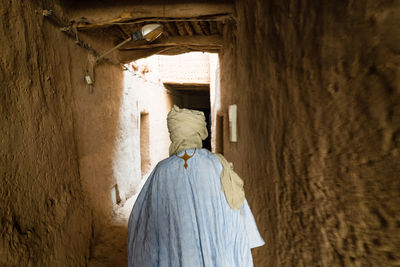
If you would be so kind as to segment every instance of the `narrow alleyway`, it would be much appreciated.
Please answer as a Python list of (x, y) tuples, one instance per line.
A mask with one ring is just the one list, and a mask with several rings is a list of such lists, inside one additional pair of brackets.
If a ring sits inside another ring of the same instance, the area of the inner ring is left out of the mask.
[[(0, 172), (0, 266), (126, 266), (126, 242), (127, 220), (133, 204), (148, 174), (158, 161), (168, 156), (168, 134), (164, 117), (173, 104), (202, 110), (206, 113), (211, 136), (203, 145), (226, 156), (243, 179), (247, 199), (266, 245), (252, 250), (255, 267), (296, 266), (400, 266), (400, 64), (400, 5), (399, 1), (256, 0), (142, 1), (105, 0), (101, 1), (72, 0), (14, 1), (0, 0), (0, 43), (2, 54), (0, 60)], [(147, 69), (136, 63), (155, 55), (162, 57), (185, 54), (190, 52), (212, 53), (206, 64), (200, 58), (192, 61), (209, 67), (207, 75), (202, 76), (200, 71), (192, 71), (194, 80), (177, 82), (169, 79), (174, 71), (160, 60)], [(154, 77), (152, 67), (171, 71), (166, 77)], [(236, 110), (237, 119), (234, 130), (229, 110)], [(151, 28), (154, 36), (143, 30)]]
[[(130, 213), (140, 190), (150, 173), (158, 162), (168, 157), (169, 137), (166, 122), (167, 114), (174, 104), (182, 107), (203, 110), (210, 118), (210, 90), (214, 96), (219, 90), (214, 81), (210, 81), (220, 72), (217, 65), (218, 55), (206, 53), (196, 53), (195, 52), (174, 56), (154, 56), (126, 64), (127, 69), (124, 73), (124, 86), (121, 103), (119, 130), (117, 146), (114, 157), (114, 174), (119, 188), (113, 204), (113, 210), (111, 218), (100, 230), (95, 236), (89, 266), (125, 266), (127, 258), (126, 252), (127, 226)], [(121, 191), (128, 191), (120, 187), (125, 184), (121, 181), (128, 176), (135, 193), (121, 197)], [(211, 150), (211, 136), (215, 135), (211, 129), (211, 121), (208, 121), (209, 138), (204, 141), (203, 147)]]

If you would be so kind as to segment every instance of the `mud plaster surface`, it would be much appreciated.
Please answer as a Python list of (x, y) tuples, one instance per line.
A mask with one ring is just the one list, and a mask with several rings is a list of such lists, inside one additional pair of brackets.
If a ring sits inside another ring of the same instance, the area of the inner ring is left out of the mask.
[[(55, 1), (41, 1), (40, 5), (33, 1), (1, 1), (0, 41), (2, 50), (0, 69), (1, 94), (0, 99), (1, 126), (0, 195), (0, 266), (86, 266), (94, 249), (95, 237), (110, 218), (111, 214), (110, 186), (113, 182), (110, 178), (113, 143), (117, 126), (122, 77), (121, 68), (103, 64), (96, 69), (97, 84), (91, 93), (83, 79), (90, 56), (87, 51), (81, 48), (41, 15), (41, 9), (48, 8), (55, 10), (58, 15), (64, 14)], [(94, 43), (103, 50), (111, 44), (99, 41)]]
[[(267, 245), (254, 250), (255, 266), (400, 266), (400, 260), (400, 45), (400, 1), (352, 1), (348, 2), (312, 1), (238, 1), (236, 8), (238, 16), (236, 25), (225, 36), (225, 46), (221, 56), (222, 96), (222, 112), (225, 116), (225, 135), (224, 152), (228, 159), (233, 161), (238, 172), (244, 179), (247, 197)], [(228, 143), (227, 112), (228, 104), (238, 104), (238, 144)]]

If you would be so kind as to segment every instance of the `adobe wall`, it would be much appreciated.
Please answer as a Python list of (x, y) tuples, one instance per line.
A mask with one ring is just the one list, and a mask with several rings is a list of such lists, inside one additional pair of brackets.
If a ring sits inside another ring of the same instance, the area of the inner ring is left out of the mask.
[[(1, 98), (0, 112), (1, 130), (0, 149), (1, 153), (0, 168), (1, 172), (0, 187), (0, 266), (83, 266), (87, 265), (96, 232), (100, 224), (104, 223), (111, 214), (110, 203), (110, 160), (118, 119), (122, 77), (121, 67), (103, 64), (96, 68), (96, 84), (91, 93), (83, 78), (86, 71), (90, 54), (80, 47), (42, 16), (41, 9), (46, 8), (53, 9), (62, 17), (62, 8), (54, 1), (41, 1), (45, 7), (35, 1), (1, 1), (0, 41), (2, 54), (0, 68)], [(111, 44), (96, 40), (98, 49), (106, 49)]]
[[(224, 153), (244, 180), (247, 197), (267, 245), (254, 250), (255, 266), (398, 266), (400, 262), (400, 149), (400, 1), (257, 1), (253, 0), (236, 2), (237, 19), (236, 28), (226, 29), (224, 39), (224, 49), (221, 55), (221, 110), (224, 114)], [(228, 142), (227, 109), (230, 104), (238, 104), (238, 143)]]
[[(157, 61), (151, 58), (144, 59), (140, 62), (133, 62), (131, 66), (135, 66), (134, 68), (124, 72), (124, 91), (120, 119), (119, 136), (115, 152), (117, 167), (116, 165), (117, 176), (123, 177), (126, 176), (131, 176), (129, 187), (130, 191), (125, 193), (127, 198), (140, 192), (143, 177), (144, 179), (151, 172), (158, 162), (168, 157), (169, 137), (166, 118), (172, 104), (170, 97), (167, 93), (163, 85), (159, 80), (157, 71), (153, 73), (153, 69), (157, 66)], [(149, 73), (143, 73), (143, 69), (149, 70)], [(141, 160), (141, 156), (145, 156), (145, 159)], [(146, 118), (146, 121), (141, 121), (142, 118)], [(146, 136), (141, 137), (141, 134), (146, 134)], [(145, 117), (141, 116), (142, 113)]]

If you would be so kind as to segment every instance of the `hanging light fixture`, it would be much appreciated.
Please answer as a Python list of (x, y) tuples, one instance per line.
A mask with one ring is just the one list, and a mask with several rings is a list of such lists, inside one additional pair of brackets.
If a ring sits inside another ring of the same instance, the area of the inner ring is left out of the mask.
[(130, 37), (114, 47), (96, 58), (89, 68), (91, 70), (85, 76), (85, 80), (88, 85), (92, 87), (94, 83), (94, 69), (97, 62), (115, 50), (129, 42), (133, 41), (134, 42), (142, 40), (145, 40), (149, 42), (152, 42), (161, 36), (163, 32), (163, 25), (161, 24), (148, 24), (146, 25), (145, 25), (139, 30), (133, 33), (132, 33)]
[(122, 46), (131, 41), (135, 42), (143, 39), (149, 42), (153, 42), (155, 40), (159, 37), (160, 37), (163, 32), (163, 25), (159, 24), (149, 24), (145, 25), (139, 30), (133, 33), (132, 33), (130, 37), (114, 47), (101, 55), (95, 60), (98, 61), (110, 53)]
[(132, 37), (132, 41), (136, 41), (144, 39), (149, 42), (152, 42), (159, 37), (160, 37), (163, 32), (163, 25), (159, 24), (149, 24), (145, 25), (139, 30), (132, 34), (131, 39)]

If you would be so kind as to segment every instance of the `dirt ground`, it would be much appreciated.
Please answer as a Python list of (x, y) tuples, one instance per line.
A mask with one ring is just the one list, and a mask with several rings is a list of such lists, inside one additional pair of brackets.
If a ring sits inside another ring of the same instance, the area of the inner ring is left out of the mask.
[(137, 196), (137, 194), (130, 198), (116, 209), (112, 221), (103, 227), (94, 241), (94, 247), (89, 264), (90, 267), (125, 266), (127, 265), (127, 225), (130, 213)]

